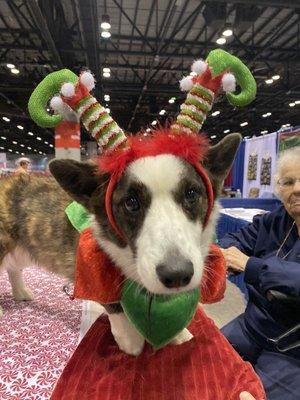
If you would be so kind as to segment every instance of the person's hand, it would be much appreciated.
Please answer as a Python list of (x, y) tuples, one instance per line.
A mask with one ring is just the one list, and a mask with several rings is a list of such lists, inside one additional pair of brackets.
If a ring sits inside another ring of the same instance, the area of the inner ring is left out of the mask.
[(241, 392), (239, 398), (240, 396), (240, 400), (257, 400), (248, 392)]
[(239, 272), (243, 272), (245, 269), (249, 257), (247, 256), (238, 249), (236, 247), (232, 246), (227, 249), (221, 249), (226, 262), (226, 267), (230, 270), (231, 270)]

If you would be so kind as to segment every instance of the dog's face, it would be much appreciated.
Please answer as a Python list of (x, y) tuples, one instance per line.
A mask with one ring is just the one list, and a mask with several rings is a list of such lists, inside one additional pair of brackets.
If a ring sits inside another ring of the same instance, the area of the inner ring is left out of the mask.
[[(199, 286), (204, 268), (204, 262), (212, 238), (217, 213), (215, 208), (206, 228), (203, 224), (208, 204), (206, 190), (201, 178), (192, 166), (181, 159), (172, 155), (160, 155), (155, 157), (146, 157), (131, 163), (118, 183), (113, 194), (112, 201), (113, 214), (116, 222), (126, 237), (127, 243), (123, 242), (116, 234), (110, 225), (105, 212), (104, 201), (108, 180), (107, 176), (97, 176), (95, 167), (90, 164), (83, 164), (68, 160), (54, 160), (50, 166), (51, 171), (63, 188), (75, 199), (83, 204), (95, 217), (95, 236), (104, 250), (111, 256), (126, 276), (134, 279), (153, 293), (166, 294), (190, 290)], [(212, 181), (215, 195), (219, 192), (224, 178), (232, 162), (240, 140), (240, 135), (230, 135), (221, 142), (212, 148), (207, 158), (205, 166)]]

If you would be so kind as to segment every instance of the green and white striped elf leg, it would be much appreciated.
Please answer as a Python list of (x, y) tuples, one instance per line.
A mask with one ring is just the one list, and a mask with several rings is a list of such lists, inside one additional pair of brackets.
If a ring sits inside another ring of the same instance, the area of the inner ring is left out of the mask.
[(212, 107), (214, 99), (214, 92), (206, 88), (201, 85), (196, 83), (189, 92), (185, 101), (181, 106), (181, 110), (179, 114), (176, 119), (175, 123), (171, 125), (171, 129), (177, 131), (183, 131), (190, 134), (193, 133), (198, 133), (202, 126), (208, 114)]
[(82, 98), (75, 106), (74, 109), (78, 114), (80, 119), (87, 130), (100, 146), (105, 150), (110, 150), (117, 147), (127, 139), (124, 132), (113, 119), (102, 105), (91, 95)]

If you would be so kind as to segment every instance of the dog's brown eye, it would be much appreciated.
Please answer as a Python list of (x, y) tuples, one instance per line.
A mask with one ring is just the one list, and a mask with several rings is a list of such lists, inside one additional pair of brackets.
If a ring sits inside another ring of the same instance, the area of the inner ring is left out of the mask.
[(126, 210), (131, 213), (135, 213), (135, 212), (139, 211), (140, 207), (140, 204), (137, 198), (133, 196), (129, 196), (131, 197), (126, 198), (124, 204)]
[(198, 201), (199, 197), (199, 193), (196, 189), (192, 188), (190, 188), (185, 191), (185, 201), (190, 205), (192, 205)]

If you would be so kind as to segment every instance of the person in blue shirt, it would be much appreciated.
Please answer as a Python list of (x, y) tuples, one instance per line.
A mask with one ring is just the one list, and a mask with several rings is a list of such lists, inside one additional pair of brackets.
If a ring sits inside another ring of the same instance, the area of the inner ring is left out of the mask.
[[(300, 347), (284, 352), (278, 351), (277, 347), (269, 339), (276, 338), (294, 326), (300, 323), (300, 147), (284, 151), (278, 162), (276, 181), (276, 191), (284, 204), (274, 211), (254, 218), (253, 222), (236, 233), (227, 235), (219, 242), (226, 260), (227, 267), (236, 272), (244, 272), (244, 278), (249, 294), (249, 301), (244, 313), (224, 327), (222, 331), (232, 345), (243, 358), (251, 363), (262, 381), (266, 391), (268, 400), (300, 400)], [(285, 339), (284, 348), (300, 339), (300, 331)], [(285, 295), (285, 299), (278, 299), (278, 295)]]

